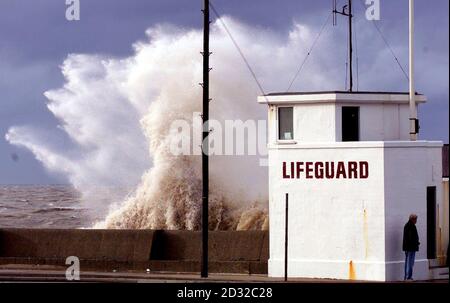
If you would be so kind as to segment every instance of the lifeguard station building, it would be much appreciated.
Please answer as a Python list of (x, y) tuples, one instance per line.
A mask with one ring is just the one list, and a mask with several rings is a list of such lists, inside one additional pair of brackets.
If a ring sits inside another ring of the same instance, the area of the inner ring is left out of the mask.
[[(258, 102), (268, 106), (269, 189), (270, 241), (269, 277), (283, 277), (287, 268), (287, 277), (327, 278), (384, 281), (404, 280), (404, 253), (402, 249), (403, 228), (411, 212), (418, 215), (417, 227), (421, 243), (414, 269), (414, 278), (418, 281), (433, 278), (440, 273), (433, 269), (443, 262), (448, 248), (449, 216), (448, 179), (443, 179), (442, 166), (442, 142), (410, 141), (409, 108), (409, 93), (371, 92), (348, 92), (334, 91), (328, 92), (270, 94), (258, 97)], [(426, 96), (417, 94), (416, 107), (426, 102)]]

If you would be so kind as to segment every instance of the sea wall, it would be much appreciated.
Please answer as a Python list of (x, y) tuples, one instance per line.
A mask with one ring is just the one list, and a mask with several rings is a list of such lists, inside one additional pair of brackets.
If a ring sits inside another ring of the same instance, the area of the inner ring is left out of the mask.
[[(80, 260), (81, 270), (143, 270), (181, 272), (200, 272), (201, 240), (201, 233), (190, 231), (134, 230), (57, 229), (0, 229), (0, 264), (17, 264), (66, 266), (65, 261), (68, 256), (77, 256)], [(267, 273), (267, 263), (269, 251), (268, 231), (210, 231), (209, 236), (209, 266), (211, 272), (236, 273)]]

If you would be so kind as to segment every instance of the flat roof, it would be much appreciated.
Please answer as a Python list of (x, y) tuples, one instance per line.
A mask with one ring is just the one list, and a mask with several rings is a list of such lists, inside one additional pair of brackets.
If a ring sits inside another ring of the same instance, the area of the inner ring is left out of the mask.
[[(313, 92), (286, 92), (282, 93), (278, 92), (270, 93), (257, 98), (259, 103), (272, 104), (285, 104), (318, 103), (362, 103), (366, 104), (375, 103), (381, 103), (404, 104), (409, 103), (409, 92), (384, 92), (362, 91), (355, 92), (343, 91), (315, 91)], [(416, 92), (416, 103), (423, 103), (427, 101), (426, 96)]]
[[(302, 92), (276, 92), (267, 94), (264, 96), (271, 96), (292, 95), (306, 95), (327, 94), (363, 94), (392, 95), (408, 95), (409, 97), (409, 92), (390, 92), (368, 91), (358, 91), (354, 92), (346, 91), (341, 91), (335, 90), (337, 91), (324, 91)], [(416, 95), (422, 96), (424, 95), (417, 92), (416, 91)]]

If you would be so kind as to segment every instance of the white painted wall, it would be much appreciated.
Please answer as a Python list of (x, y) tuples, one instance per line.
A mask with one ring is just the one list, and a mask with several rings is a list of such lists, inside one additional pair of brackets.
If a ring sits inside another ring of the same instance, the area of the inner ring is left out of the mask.
[[(319, 144), (269, 150), (270, 232), (270, 249), (269, 276), (284, 276), (284, 229), (285, 193), (289, 193), (290, 202), (289, 207), (289, 276), (296, 277), (383, 280), (384, 276), (384, 234), (383, 150), (380, 146), (376, 147), (367, 146), (358, 148), (354, 143), (337, 143), (332, 147)], [(348, 180), (282, 179), (282, 161), (332, 161), (330, 160), (349, 161), (370, 161), (370, 178), (362, 180)]]
[(404, 272), (404, 254), (402, 250), (402, 244), (403, 228), (410, 214), (414, 213), (418, 215), (417, 227), (421, 244), (416, 257), (416, 262), (414, 270), (414, 278), (418, 280), (425, 280), (429, 278), (429, 263), (427, 259), (427, 214), (426, 191), (428, 186), (436, 186), (436, 192), (437, 206), (442, 205), (442, 166), (441, 162), (442, 152), (442, 145), (438, 144), (425, 146), (416, 143), (399, 147), (395, 144), (388, 144), (385, 150), (385, 181), (387, 185), (385, 189), (386, 213), (386, 255), (387, 268), (386, 275), (386, 280), (402, 280)]
[[(293, 145), (273, 145), (269, 147), (269, 181), (270, 245), (269, 276), (280, 277), (284, 275), (285, 193), (289, 193), (289, 277), (350, 279), (382, 281), (403, 279), (403, 266), (402, 237), (403, 227), (410, 213), (415, 211), (419, 216), (418, 229), (422, 244), (422, 248), (417, 257), (418, 261), (415, 268), (415, 279), (428, 279), (428, 262), (426, 258), (426, 186), (437, 186), (438, 203), (440, 203), (442, 180), (439, 176), (440, 172), (440, 143), (414, 142), (358, 142), (356, 143), (309, 143)], [(282, 179), (282, 161), (368, 161), (370, 165), (369, 179), (320, 180), (312, 179)]]
[[(294, 108), (294, 142), (342, 142), (342, 106), (360, 106), (360, 141), (396, 141), (409, 140), (409, 106), (407, 96), (401, 96), (385, 94), (358, 94), (354, 95), (340, 94), (327, 94), (329, 95), (293, 96), (279, 96), (260, 99), (260, 103), (266, 103), (270, 105), (269, 114), (269, 144), (277, 142), (278, 136), (278, 120), (277, 107), (282, 106), (290, 106)], [(422, 103), (427, 99), (423, 97), (418, 100)]]
[[(299, 142), (338, 142), (342, 141), (342, 106), (360, 106), (360, 141), (395, 141), (408, 140), (409, 136), (409, 109), (407, 104), (378, 104), (374, 103), (366, 104), (346, 104), (322, 103), (320, 104), (295, 104), (289, 105), (294, 108), (294, 141)], [(274, 123), (271, 128), (273, 131), (272, 142), (276, 142), (278, 134), (278, 113), (272, 117)], [(273, 111), (277, 112), (278, 106), (273, 106)]]
[(360, 135), (361, 141), (394, 141), (409, 140), (409, 107), (405, 104), (368, 104), (360, 107)]
[[(336, 116), (335, 112), (336, 108), (335, 104), (322, 104), (319, 106), (316, 104), (306, 104), (302, 105), (295, 105), (294, 110), (294, 139), (299, 142), (325, 142), (336, 141)], [(311, 131), (311, 129), (315, 129), (315, 131)]]

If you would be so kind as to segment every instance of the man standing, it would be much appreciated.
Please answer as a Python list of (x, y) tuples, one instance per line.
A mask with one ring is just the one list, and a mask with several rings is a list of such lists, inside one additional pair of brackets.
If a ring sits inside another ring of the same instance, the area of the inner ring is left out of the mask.
[(419, 252), (419, 247), (420, 243), (416, 226), (417, 220), (417, 215), (411, 214), (409, 217), (409, 221), (405, 224), (404, 228), (403, 239), (403, 250), (405, 253), (406, 258), (405, 259), (405, 280), (412, 280), (414, 262), (415, 260), (415, 255), (418, 250)]

